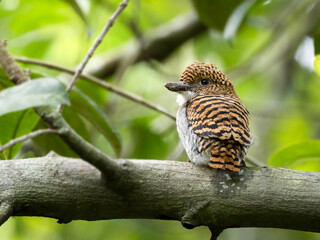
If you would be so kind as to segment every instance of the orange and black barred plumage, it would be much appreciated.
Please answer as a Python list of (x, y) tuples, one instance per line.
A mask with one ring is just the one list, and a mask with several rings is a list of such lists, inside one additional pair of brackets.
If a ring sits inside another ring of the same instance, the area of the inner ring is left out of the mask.
[(181, 139), (189, 157), (192, 162), (200, 164), (207, 164), (212, 168), (235, 171), (236, 172), (240, 171), (240, 164), (244, 159), (247, 151), (251, 144), (251, 139), (249, 125), (249, 113), (236, 94), (233, 85), (226, 75), (221, 72), (213, 65), (196, 62), (188, 66), (182, 74), (180, 79), (182, 83), (167, 83), (166, 86), (169, 90), (179, 92), (179, 102), (180, 107), (177, 114), (177, 128)]
[(199, 152), (205, 152), (207, 151), (211, 153), (209, 164), (212, 168), (228, 169), (234, 171), (238, 171), (240, 165), (239, 158), (242, 160), (246, 153), (245, 149), (249, 147), (251, 142), (250, 135), (250, 131), (248, 127), (249, 114), (245, 107), (240, 103), (239, 99), (228, 96), (221, 96), (202, 95), (192, 98), (187, 104), (186, 109), (188, 123), (193, 130), (195, 134), (199, 136)]

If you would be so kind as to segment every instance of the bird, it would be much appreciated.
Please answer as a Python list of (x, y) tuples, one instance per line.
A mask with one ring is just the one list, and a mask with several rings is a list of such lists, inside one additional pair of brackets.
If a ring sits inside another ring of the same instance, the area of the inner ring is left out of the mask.
[(177, 128), (178, 133), (184, 147), (191, 162), (200, 165), (206, 165), (214, 169), (228, 170), (232, 172), (240, 172), (241, 167), (245, 165), (245, 157), (249, 148), (252, 144), (252, 138), (249, 126), (250, 113), (237, 95), (233, 84), (224, 73), (217, 68), (214, 64), (208, 64), (197, 61), (187, 66), (181, 75), (180, 82), (175, 82), (165, 83), (164, 86), (169, 90), (178, 93), (177, 100), (179, 107), (176, 118)]

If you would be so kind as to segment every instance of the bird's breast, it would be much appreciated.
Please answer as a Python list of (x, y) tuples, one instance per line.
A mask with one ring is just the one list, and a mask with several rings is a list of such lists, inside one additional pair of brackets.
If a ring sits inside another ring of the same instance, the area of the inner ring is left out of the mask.
[(204, 164), (202, 165), (208, 164), (209, 158), (209, 156), (203, 156), (199, 151), (199, 146), (198, 146), (200, 141), (199, 136), (196, 135), (192, 129), (191, 125), (188, 124), (188, 122), (186, 112), (186, 103), (179, 107), (179, 108), (176, 119), (177, 119), (177, 130), (180, 138), (185, 149), (190, 160), (191, 161), (197, 164)]

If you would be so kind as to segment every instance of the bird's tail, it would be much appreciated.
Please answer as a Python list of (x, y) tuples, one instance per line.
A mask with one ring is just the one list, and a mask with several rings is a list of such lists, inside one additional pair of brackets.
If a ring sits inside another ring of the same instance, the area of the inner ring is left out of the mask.
[(238, 172), (240, 171), (240, 162), (243, 154), (242, 151), (243, 151), (240, 145), (233, 139), (229, 139), (229, 140), (216, 141), (214, 146), (211, 151), (211, 155), (209, 163), (209, 166), (216, 169), (220, 169), (225, 170), (227, 169), (231, 171)]

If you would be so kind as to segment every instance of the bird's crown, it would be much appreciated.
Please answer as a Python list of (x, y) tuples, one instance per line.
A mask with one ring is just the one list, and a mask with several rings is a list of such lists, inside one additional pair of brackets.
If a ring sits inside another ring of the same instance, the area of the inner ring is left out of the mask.
[(219, 70), (214, 64), (207, 64), (200, 62), (196, 61), (188, 66), (186, 68), (181, 75), (180, 80), (181, 81), (185, 83), (191, 83), (189, 84), (200, 83), (202, 79), (207, 79), (213, 83), (218, 83), (226, 85), (228, 85), (232, 84), (226, 75)]
[(181, 82), (194, 85), (201, 85), (201, 87), (194, 88), (195, 91), (201, 93), (212, 92), (224, 94), (235, 94), (234, 87), (232, 83), (225, 74), (218, 69), (214, 64), (207, 64), (200, 62), (196, 61), (196, 62), (186, 67), (186, 68), (181, 75), (180, 80)]

